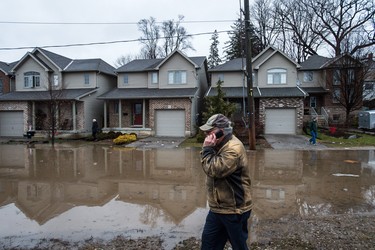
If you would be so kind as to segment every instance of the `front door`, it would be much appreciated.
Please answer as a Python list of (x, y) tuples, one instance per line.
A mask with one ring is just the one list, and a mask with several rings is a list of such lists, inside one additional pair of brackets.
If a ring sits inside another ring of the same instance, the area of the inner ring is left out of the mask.
[(317, 107), (317, 102), (316, 97), (312, 96), (310, 96), (310, 107), (315, 108)]
[(139, 126), (143, 125), (143, 110), (142, 103), (134, 103), (133, 106), (133, 125), (135, 126)]

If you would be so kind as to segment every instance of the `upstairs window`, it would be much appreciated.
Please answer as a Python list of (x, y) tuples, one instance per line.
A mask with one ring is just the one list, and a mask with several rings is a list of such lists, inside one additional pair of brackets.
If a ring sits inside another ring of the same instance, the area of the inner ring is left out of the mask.
[(129, 75), (128, 74), (124, 74), (123, 79), (123, 83), (124, 85), (128, 85), (129, 83)]
[(151, 83), (154, 84), (158, 84), (158, 73), (156, 72), (152, 72), (151, 75)]
[(224, 74), (220, 73), (222, 74), (218, 74), (218, 81), (224, 82)]
[(85, 85), (89, 85), (90, 83), (90, 79), (89, 74), (84, 74), (84, 83)]
[(285, 69), (277, 68), (275, 69), (271, 69), (267, 71), (267, 83), (270, 84), (286, 84), (286, 75), (287, 71)]
[(187, 75), (186, 71), (169, 71), (168, 74), (168, 83), (171, 84), (186, 84), (187, 82)]
[(31, 71), (29, 72), (25, 72), (24, 75), (24, 87), (27, 88), (31, 88), (40, 87), (40, 73)]
[(304, 82), (312, 82), (313, 80), (313, 72), (309, 71), (305, 72), (304, 73)]
[(340, 70), (336, 70), (334, 71), (333, 80), (333, 85), (340, 85), (341, 81), (341, 74)]

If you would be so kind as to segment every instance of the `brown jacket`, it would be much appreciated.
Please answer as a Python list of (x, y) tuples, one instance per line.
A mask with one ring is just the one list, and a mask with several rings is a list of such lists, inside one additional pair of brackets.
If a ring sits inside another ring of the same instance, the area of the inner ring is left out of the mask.
[(206, 185), (208, 194), (208, 201), (211, 211), (224, 214), (241, 214), (252, 209), (251, 189), (251, 182), (249, 174), (248, 160), (246, 151), (241, 141), (233, 135), (229, 134), (223, 140), (220, 144), (215, 147), (203, 147), (201, 154), (201, 159), (202, 167), (207, 176), (206, 181)]

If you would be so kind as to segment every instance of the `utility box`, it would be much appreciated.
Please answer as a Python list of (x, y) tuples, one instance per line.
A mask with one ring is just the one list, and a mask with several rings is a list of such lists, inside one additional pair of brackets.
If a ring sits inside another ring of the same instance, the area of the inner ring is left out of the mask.
[(367, 111), (362, 111), (358, 113), (358, 117), (359, 127), (361, 129), (375, 129), (375, 110), (371, 110)]

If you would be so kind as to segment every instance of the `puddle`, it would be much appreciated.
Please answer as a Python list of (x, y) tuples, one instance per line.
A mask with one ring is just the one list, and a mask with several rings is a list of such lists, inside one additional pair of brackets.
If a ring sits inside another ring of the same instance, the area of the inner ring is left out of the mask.
[[(205, 218), (208, 211), (204, 186), (205, 176), (200, 166), (199, 149), (189, 148), (155, 149), (116, 148), (112, 146), (74, 143), (56, 144), (53, 150), (50, 145), (0, 145), (0, 216), (2, 223), (0, 230), (0, 242), (6, 242), (9, 247), (29, 247), (44, 238), (57, 238), (70, 241), (79, 241), (90, 238), (110, 239), (121, 234), (128, 238), (159, 236), (163, 238), (167, 249), (182, 240), (192, 237), (200, 238)], [(308, 151), (260, 150), (249, 152), (249, 166), (252, 178), (254, 207), (252, 215), (256, 220), (281, 219), (290, 216), (310, 217), (312, 216), (375, 212), (375, 150), (346, 150)]]

